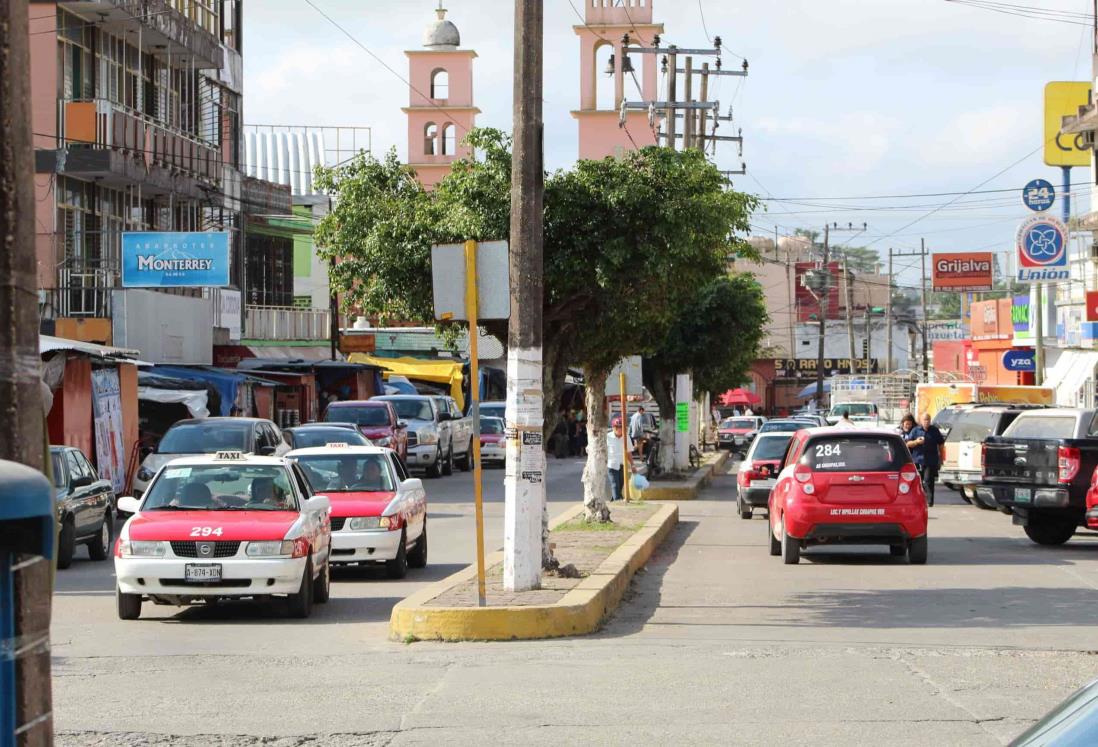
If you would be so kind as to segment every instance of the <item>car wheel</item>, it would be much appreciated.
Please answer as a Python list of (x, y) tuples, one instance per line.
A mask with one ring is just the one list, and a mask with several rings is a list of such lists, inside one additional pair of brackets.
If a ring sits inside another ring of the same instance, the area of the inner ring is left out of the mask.
[(123, 620), (135, 620), (140, 617), (142, 602), (142, 597), (138, 594), (130, 594), (121, 592), (116, 585), (116, 598), (117, 610), (119, 618)]
[(783, 516), (781, 527), (781, 556), (784, 564), (799, 564), (801, 546), (800, 541), (788, 535), (785, 526)]
[(749, 520), (753, 517), (753, 512), (750, 506), (748, 506), (739, 498), (737, 498), (738, 511), (741, 519), (745, 520)]
[(974, 504), (974, 490), (970, 488), (965, 487), (961, 487), (960, 492), (961, 497), (965, 502), (970, 504)]
[(429, 466), (426, 473), (428, 478), (436, 479), (442, 476), (442, 453), (440, 447), (436, 453), (436, 457), (433, 464)]
[(408, 568), (408, 557), (406, 547), (406, 531), (402, 529), (397, 555), (394, 559), (386, 561), (385, 566), (388, 578), (395, 580), (401, 579), (406, 576)]
[(412, 551), (408, 556), (408, 565), (412, 568), (421, 569), (427, 566), (428, 551), (427, 528), (426, 518), (424, 524), (423, 530)]
[(64, 519), (58, 540), (57, 565), (58, 569), (66, 569), (71, 566), (75, 550), (75, 531), (72, 517)]
[(904, 545), (900, 544), (890, 545), (890, 557), (902, 557), (907, 554), (907, 550)]
[(776, 557), (781, 555), (781, 542), (775, 537), (773, 527), (768, 515), (767, 523), (769, 542), (769, 555)]
[(1031, 518), (1024, 530), (1028, 537), (1037, 544), (1048, 546), (1055, 546), (1064, 544), (1073, 536), (1076, 530), (1076, 526), (1073, 522), (1056, 520), (1043, 520)]
[(442, 468), (442, 474), (448, 476), (452, 475), (454, 471), (454, 464), (453, 447), (452, 444), (448, 450), (446, 458)]
[(88, 542), (88, 548), (91, 559), (95, 561), (102, 561), (107, 559), (110, 554), (112, 529), (113, 531), (112, 513), (109, 508), (105, 513), (100, 531), (94, 539)]
[(908, 548), (908, 556), (910, 564), (921, 565), (926, 564), (928, 555), (928, 540), (925, 535), (911, 541)]
[(457, 461), (457, 466), (464, 471), (471, 471), (473, 468), (473, 447), (471, 439), (465, 452), (464, 456)]
[(308, 618), (312, 611), (314, 583), (313, 585), (311, 559), (307, 561), (298, 591), (287, 598), (287, 610), (290, 617), (301, 619)]
[(314, 583), (313, 597), (315, 602), (321, 604), (326, 603), (330, 598), (331, 567), (329, 562), (325, 562), (324, 567), (321, 573), (316, 579)]

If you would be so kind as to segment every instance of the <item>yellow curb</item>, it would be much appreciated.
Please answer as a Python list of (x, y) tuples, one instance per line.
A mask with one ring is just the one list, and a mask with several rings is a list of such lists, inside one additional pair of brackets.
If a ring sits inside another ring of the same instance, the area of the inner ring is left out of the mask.
[(702, 465), (691, 477), (684, 481), (664, 483), (654, 482), (643, 491), (642, 499), (656, 501), (680, 501), (696, 499), (700, 490), (709, 484), (713, 475), (723, 468), (730, 457), (730, 452), (721, 451), (712, 462)]
[[(587, 634), (596, 631), (603, 620), (616, 609), (632, 577), (648, 560), (678, 521), (678, 506), (666, 505), (660, 507), (630, 539), (615, 551), (592, 573), (555, 604), (499, 607), (429, 607), (426, 603), (455, 586), (476, 577), (475, 565), (467, 568), (408, 597), (393, 608), (390, 623), (390, 638), (399, 641), (412, 639), (453, 641), (539, 639)], [(584, 511), (582, 504), (555, 518), (551, 524), (555, 529)], [(502, 561), (502, 551), (486, 557), (486, 568)]]

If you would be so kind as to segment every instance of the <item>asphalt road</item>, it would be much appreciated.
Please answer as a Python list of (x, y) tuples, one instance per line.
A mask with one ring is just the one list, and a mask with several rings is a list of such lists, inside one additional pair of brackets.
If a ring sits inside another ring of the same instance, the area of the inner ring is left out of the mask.
[[(110, 565), (79, 561), (60, 574), (54, 617), (56, 727), (62, 745), (335, 745), (496, 742), (642, 744), (668, 742), (759, 744), (1003, 744), (1098, 671), (1092, 623), (1098, 604), (1098, 538), (1087, 535), (1055, 550), (1035, 546), (1001, 514), (977, 510), (944, 491), (932, 513), (929, 565), (917, 568), (870, 547), (807, 552), (799, 566), (785, 566), (767, 554), (765, 519), (740, 520), (734, 509), (734, 480), (722, 476), (698, 501), (681, 504), (680, 524), (635, 581), (619, 613), (596, 636), (555, 641), (487, 644), (392, 643), (385, 639), (390, 606), (425, 582), (457, 570), (472, 558), (471, 489), (467, 474), (431, 482), (431, 566), (403, 582), (388, 582), (376, 574), (339, 575), (331, 602), (306, 621), (285, 621), (272, 609), (241, 604), (212, 610), (151, 607), (140, 621), (123, 623), (115, 619)], [(551, 462), (549, 487), (557, 510), (580, 497), (580, 462)], [(489, 546), (501, 543), (502, 472), (488, 482)]]

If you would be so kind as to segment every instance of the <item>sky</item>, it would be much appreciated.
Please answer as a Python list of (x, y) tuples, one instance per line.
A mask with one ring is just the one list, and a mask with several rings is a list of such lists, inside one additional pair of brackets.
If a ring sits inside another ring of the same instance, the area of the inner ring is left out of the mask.
[[(764, 200), (751, 222), (756, 235), (791, 234), (796, 228), (820, 231), (825, 223), (868, 225), (864, 233), (838, 233), (838, 242), (911, 252), (923, 237), (931, 251), (1013, 251), (1016, 228), (1029, 213), (1020, 200), (1023, 185), (1040, 177), (1061, 188), (1061, 170), (1043, 165), (1043, 90), (1048, 81), (1090, 79), (1089, 15), (1093, 0), (932, 0), (651, 0), (656, 20), (665, 24), (664, 43), (703, 48), (709, 34), (722, 36), (726, 69), (750, 61), (748, 78), (723, 78), (711, 95), (734, 110), (735, 126), (743, 129), (747, 175), (735, 177), (734, 186)], [(267, 0), (245, 4), (245, 124), (362, 126), (372, 128), (372, 151), (379, 156), (392, 147), (406, 157), (407, 60), (403, 50), (420, 48), (423, 29), (433, 20), (436, 1), (422, 0), (310, 0), (347, 31), (341, 31), (304, 0)], [(462, 33), (462, 47), (476, 50), (474, 83), (479, 125), (510, 130), (513, 38), (512, 0), (446, 0), (449, 16)], [(545, 0), (544, 120), (547, 168), (566, 168), (577, 158), (577, 126), (569, 111), (579, 106), (579, 45), (573, 26), (579, 23), (585, 0)], [(1090, 211), (1090, 168), (1072, 171), (1077, 213)], [(722, 169), (738, 169), (741, 160), (733, 143), (723, 143), (714, 159)], [(903, 282), (917, 283), (917, 257), (895, 261)]]

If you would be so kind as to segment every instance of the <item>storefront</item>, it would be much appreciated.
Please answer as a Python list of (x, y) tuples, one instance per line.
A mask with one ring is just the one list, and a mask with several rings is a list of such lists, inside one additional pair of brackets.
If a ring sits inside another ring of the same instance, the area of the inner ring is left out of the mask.
[[(764, 402), (754, 410), (776, 416), (786, 415), (808, 404), (808, 399), (800, 396), (805, 387), (816, 382), (817, 358), (798, 358), (794, 359), (758, 359), (752, 365), (749, 374), (753, 390)], [(853, 373), (849, 358), (826, 358), (824, 362), (825, 380), (835, 375), (847, 375)], [(864, 373), (877, 374), (881, 369), (879, 359), (855, 359), (853, 369), (854, 374)], [(819, 406), (826, 405), (828, 388), (826, 382), (823, 401), (816, 401)]]
[(1015, 317), (1021, 313), (1015, 311), (1015, 306), (1020, 303), (1021, 297), (976, 302), (971, 305), (971, 348), (967, 353), (967, 366), (969, 377), (977, 384), (1006, 385), (1033, 384), (1032, 357), (1024, 354), (1032, 352), (1030, 348), (1015, 345)]

